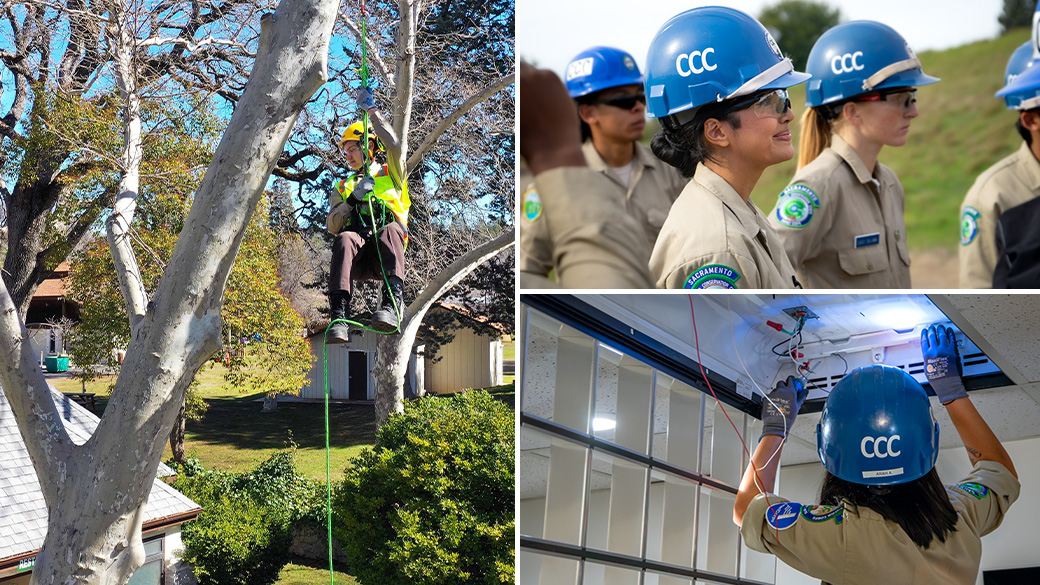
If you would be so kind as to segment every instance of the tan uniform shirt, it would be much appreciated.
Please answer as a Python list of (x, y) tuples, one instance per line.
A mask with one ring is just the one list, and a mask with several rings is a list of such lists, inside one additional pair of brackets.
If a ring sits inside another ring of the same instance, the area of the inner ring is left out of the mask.
[(799, 171), (790, 184), (780, 195), (769, 217), (770, 224), (776, 229), (804, 287), (811, 288), (910, 288), (910, 258), (907, 246), (904, 216), (904, 191), (894, 172), (878, 162), (873, 177), (854, 150), (840, 136), (832, 135), (832, 143), (819, 157)]
[(709, 288), (782, 289), (795, 288), (794, 270), (776, 234), (758, 208), (742, 199), (725, 180), (702, 163), (697, 168), (694, 176), (673, 205), (652, 252), (649, 265), (659, 288)]
[(1040, 163), (1024, 142), (1016, 152), (993, 165), (978, 177), (966, 196), (961, 208), (961, 224), (959, 256), (960, 274), (960, 287), (965, 288), (991, 288), (993, 275), (997, 260), (997, 251), (995, 241), (995, 230), (1001, 214), (1006, 210), (1022, 204), (1040, 195)]
[[(652, 248), (671, 206), (687, 182), (675, 168), (657, 159), (647, 147), (636, 142), (629, 183), (626, 187), (615, 170), (609, 167), (596, 150), (590, 139), (582, 145), (583, 154), (590, 169), (601, 173), (625, 191), (624, 198), (624, 208), (633, 218), (646, 239), (648, 248)], [(545, 276), (551, 270), (553, 252), (548, 224), (529, 202), (533, 199), (540, 203), (540, 196), (536, 190), (528, 187), (522, 196), (519, 226), (520, 230), (517, 257), (517, 271)], [(602, 201), (593, 203), (602, 206)]]
[(1009, 506), (1019, 497), (1020, 483), (1002, 464), (981, 460), (957, 486), (947, 486), (946, 492), (959, 517), (954, 532), (947, 534), (945, 543), (934, 539), (927, 549), (917, 546), (896, 522), (886, 520), (874, 510), (861, 506), (855, 512), (848, 502), (841, 506), (816, 506), (793, 503), (772, 494), (755, 496), (742, 518), (741, 534), (747, 546), (756, 551), (773, 554), (795, 569), (833, 585), (882, 584), (947, 585), (975, 585), (982, 552), (980, 537), (998, 528)]
[[(650, 249), (635, 221), (623, 206), (624, 190), (603, 174), (586, 167), (559, 167), (536, 176), (535, 185), (542, 198), (544, 217), (551, 235), (552, 263), (555, 267), (558, 286), (570, 288), (652, 288), (653, 284), (647, 265)], [(527, 273), (518, 273), (518, 287), (523, 288), (542, 288), (555, 286), (543, 276)]]

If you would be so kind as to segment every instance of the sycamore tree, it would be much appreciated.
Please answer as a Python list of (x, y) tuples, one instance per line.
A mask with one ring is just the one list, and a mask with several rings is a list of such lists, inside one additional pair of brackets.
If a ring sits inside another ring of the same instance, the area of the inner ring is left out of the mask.
[[(237, 254), (272, 171), (298, 117), (312, 95), (327, 81), (327, 57), (338, 4), (329, 0), (283, 0), (275, 11), (259, 19), (260, 37), (247, 49), (252, 54), (250, 75), (203, 178), (157, 288), (143, 307), (126, 298), (132, 333), (124, 362), (107, 408), (93, 436), (83, 445), (75, 445), (65, 430), (45, 380), (33, 356), (17, 301), (9, 289), (7, 272), (0, 290), (0, 380), (35, 468), (48, 511), (48, 534), (37, 558), (31, 584), (75, 583), (88, 585), (126, 582), (145, 557), (140, 533), (144, 507), (168, 435), (194, 374), (221, 346), (223, 294)], [(56, 155), (31, 160), (32, 171), (23, 161), (19, 178), (35, 185), (50, 182), (76, 164)], [(131, 269), (133, 249), (128, 245), (120, 284), (147, 299), (139, 275)], [(24, 200), (30, 208), (54, 208), (67, 186), (61, 179), (53, 188), (59, 191)], [(106, 34), (118, 35), (122, 6), (107, 6), (114, 11), (101, 20), (86, 20), (87, 26), (102, 21)], [(5, 266), (24, 260), (24, 252), (14, 253), (14, 216), (8, 214), (9, 248)], [(97, 45), (66, 64), (73, 72), (97, 60)], [(131, 44), (131, 62), (147, 61), (148, 47)], [(128, 163), (119, 160), (120, 196), (125, 191)], [(74, 29), (69, 45), (89, 37), (94, 29)], [(195, 12), (222, 13), (222, 7), (193, 5)], [(53, 24), (40, 17), (32, 26), (53, 29)], [(86, 12), (84, 3), (76, 2), (70, 15)], [(88, 68), (80, 82), (92, 83), (94, 70)], [(45, 217), (37, 235), (42, 242), (49, 218)], [(23, 220), (35, 214), (34, 209), (23, 209)], [(35, 19), (42, 2), (25, 19)], [(139, 15), (154, 22), (159, 14)], [(0, 57), (10, 65), (10, 52)]]

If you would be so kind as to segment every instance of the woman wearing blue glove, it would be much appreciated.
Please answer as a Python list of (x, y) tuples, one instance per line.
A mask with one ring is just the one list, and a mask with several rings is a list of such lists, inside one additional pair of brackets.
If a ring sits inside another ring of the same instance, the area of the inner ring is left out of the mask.
[[(913, 378), (898, 368), (876, 365), (853, 370), (830, 391), (817, 430), (818, 450), (826, 471), (819, 505), (801, 505), (767, 492), (773, 489), (783, 436), (775, 433), (777, 428), (789, 429), (803, 398), (783, 383), (769, 395), (781, 408), (763, 407), (763, 435), (742, 482), (734, 506), (734, 518), (748, 547), (773, 554), (795, 569), (832, 584), (902, 583), (971, 585), (976, 582), (981, 556), (981, 537), (997, 528), (1021, 488), (1011, 458), (972, 404), (961, 382), (954, 333), (944, 326), (930, 326), (922, 334), (922, 347), (929, 381), (961, 436), (974, 468), (971, 473), (953, 486), (943, 486), (934, 467), (938, 455), (939, 433), (926, 392)], [(781, 412), (787, 403), (795, 406), (789, 413)]]
[(355, 122), (345, 131), (339, 145), (352, 172), (348, 177), (337, 182), (329, 198), (330, 213), (327, 218), (327, 230), (335, 236), (330, 273), (329, 294), (332, 324), (327, 336), (327, 343), (349, 343), (349, 329), (347, 323), (335, 321), (349, 320), (353, 280), (372, 279), (384, 281), (384, 288), (381, 306), (372, 316), (372, 328), (389, 333), (398, 327), (398, 316), (403, 309), (404, 254), (407, 244), (407, 225), (410, 200), (401, 164), (400, 146), (390, 127), (375, 108), (373, 97), (366, 88), (362, 88), (358, 100), (358, 106), (368, 112), (372, 123), (368, 129), (368, 146), (364, 151), (362, 145), (366, 129), (363, 122)]

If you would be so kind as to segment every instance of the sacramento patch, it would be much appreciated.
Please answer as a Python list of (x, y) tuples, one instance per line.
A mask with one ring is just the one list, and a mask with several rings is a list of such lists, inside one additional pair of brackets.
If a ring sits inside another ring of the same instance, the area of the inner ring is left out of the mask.
[(737, 289), (735, 282), (742, 277), (735, 270), (727, 266), (719, 264), (711, 264), (701, 268), (689, 275), (683, 286), (684, 289)]
[(963, 211), (961, 219), (960, 236), (960, 242), (962, 246), (967, 246), (974, 240), (978, 232), (978, 225), (977, 221), (981, 214), (974, 207), (966, 206)]
[(784, 530), (789, 528), (794, 525), (798, 518), (802, 507), (799, 503), (785, 502), (780, 502), (769, 507), (766, 512), (766, 521), (769, 526), (776, 530)]
[(795, 184), (788, 187), (780, 194), (776, 211), (777, 220), (783, 225), (794, 228), (801, 228), (809, 224), (812, 219), (815, 208), (819, 207), (819, 199), (812, 189), (803, 184)]
[(812, 506), (806, 505), (801, 507), (801, 513), (802, 517), (809, 521), (818, 523), (826, 521), (833, 518), (836, 524), (841, 524), (843, 521), (844, 506), (820, 505)]
[(956, 487), (974, 496), (978, 499), (982, 499), (988, 495), (989, 491), (987, 487), (977, 483), (966, 483), (957, 485)]
[(532, 189), (525, 192), (522, 203), (523, 207), (523, 215), (528, 222), (533, 222), (539, 218), (542, 212), (542, 207), (538, 193)]

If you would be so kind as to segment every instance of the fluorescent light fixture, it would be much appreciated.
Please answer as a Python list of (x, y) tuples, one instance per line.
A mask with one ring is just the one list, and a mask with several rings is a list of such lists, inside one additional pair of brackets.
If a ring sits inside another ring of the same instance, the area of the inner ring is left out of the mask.
[(869, 317), (879, 326), (886, 329), (892, 329), (898, 332), (905, 332), (913, 330), (915, 326), (927, 320), (927, 316), (922, 310), (915, 306), (907, 304), (892, 304), (892, 305), (880, 307), (872, 311)]
[(592, 428), (594, 432), (599, 432), (611, 430), (616, 427), (616, 421), (614, 420), (613, 415), (596, 415), (592, 421)]

